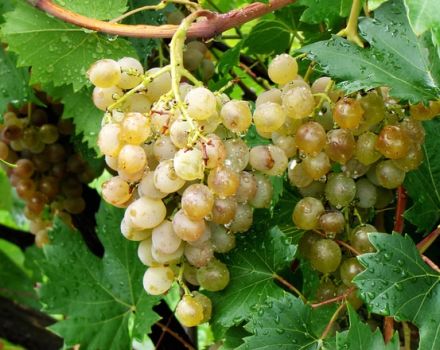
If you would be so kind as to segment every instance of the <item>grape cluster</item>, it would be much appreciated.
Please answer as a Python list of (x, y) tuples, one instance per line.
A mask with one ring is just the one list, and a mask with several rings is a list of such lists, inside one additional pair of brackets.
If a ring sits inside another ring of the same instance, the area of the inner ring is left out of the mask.
[(36, 245), (40, 247), (49, 242), (47, 233), (52, 221), (52, 216), (56, 214), (67, 222), (71, 223), (70, 214), (80, 214), (85, 208), (85, 202), (82, 196), (82, 185), (88, 183), (96, 176), (92, 170), (75, 150), (69, 140), (74, 131), (74, 127), (70, 120), (60, 119), (62, 111), (62, 105), (51, 102), (47, 96), (43, 95), (39, 97), (49, 107), (43, 108), (30, 104), (19, 110), (12, 107), (3, 115), (4, 123), (0, 125), (0, 159), (8, 163), (0, 163), (7, 171), (10, 182), (15, 189), (17, 194), (25, 203), (24, 215), (30, 220), (30, 232), (34, 234)]
[[(177, 101), (169, 95), (172, 83), (170, 73), (166, 72), (150, 78), (159, 68), (153, 68), (144, 73), (140, 63), (130, 58), (124, 58), (119, 61), (105, 60), (98, 61), (89, 69), (89, 78), (95, 86), (93, 97), (96, 107), (108, 111), (104, 118), (104, 123), (98, 137), (98, 144), (107, 164), (117, 175), (103, 184), (102, 193), (105, 200), (115, 206), (126, 208), (124, 218), (121, 223), (121, 232), (126, 238), (140, 242), (138, 252), (140, 260), (149, 267), (144, 276), (144, 289), (151, 294), (161, 294), (167, 291), (179, 276), (192, 285), (199, 285), (207, 291), (220, 291), (229, 283), (229, 270), (214, 254), (227, 252), (235, 246), (235, 234), (247, 231), (253, 222), (253, 208), (269, 207), (272, 196), (272, 185), (268, 175), (281, 175), (287, 167), (287, 158), (282, 149), (274, 145), (249, 148), (239, 135), (246, 132), (253, 120), (249, 102), (230, 99), (222, 93), (214, 93), (202, 86), (194, 86), (182, 81), (179, 87), (181, 97), (185, 102), (187, 116), (183, 115), (175, 106)], [(204, 303), (188, 294), (179, 305), (177, 312), (201, 314), (194, 305)], [(193, 320), (204, 321), (210, 312), (203, 310), (204, 317), (191, 316)], [(187, 325), (191, 324), (182, 315), (180, 319)], [(147, 83), (127, 92), (131, 88), (138, 86), (142, 81)], [(253, 174), (252, 168), (261, 170)], [(118, 104), (118, 108), (111, 108), (114, 103)]]
[[(165, 293), (176, 280), (186, 291), (175, 312), (184, 325), (193, 326), (206, 321), (211, 313), (211, 302), (202, 293), (189, 292), (185, 282), (208, 291), (218, 291), (225, 288), (229, 280), (228, 268), (214, 254), (229, 252), (235, 245), (235, 234), (246, 232), (252, 226), (254, 208), (269, 208), (273, 190), (270, 176), (283, 176), (287, 172), (288, 178), (304, 197), (294, 208), (293, 221), (297, 227), (308, 231), (301, 243), (302, 254), (311, 260), (314, 268), (326, 274), (340, 270), (345, 287), (360, 268), (349, 255), (343, 260), (340, 246), (333, 240), (338, 236), (349, 241), (357, 252), (372, 251), (367, 235), (374, 227), (362, 224), (352, 230), (347, 219), (351, 214), (387, 206), (393, 199), (392, 190), (402, 183), (406, 172), (417, 167), (422, 160), (421, 146), (425, 131), (414, 113), (408, 117), (404, 108), (385, 96), (386, 92), (371, 91), (358, 96), (344, 96), (333, 88), (333, 83), (328, 77), (318, 78), (310, 87), (298, 74), (297, 60), (285, 53), (276, 57), (268, 67), (269, 78), (279, 86), (259, 94), (252, 112), (249, 101), (231, 100), (224, 93), (211, 91), (199, 84), (172, 80), (169, 71), (154, 67), (145, 72), (141, 64), (132, 58), (98, 61), (88, 71), (89, 78), (94, 85), (93, 101), (105, 113), (97, 144), (115, 176), (103, 184), (103, 198), (114, 206), (126, 208), (120, 231), (127, 239), (139, 241), (138, 257), (148, 267), (143, 280), (145, 291), (154, 295)], [(242, 138), (253, 123), (259, 136), (270, 142), (249, 148)], [(175, 96), (173, 84), (177, 84), (179, 97)], [(181, 101), (185, 108), (178, 108)]]

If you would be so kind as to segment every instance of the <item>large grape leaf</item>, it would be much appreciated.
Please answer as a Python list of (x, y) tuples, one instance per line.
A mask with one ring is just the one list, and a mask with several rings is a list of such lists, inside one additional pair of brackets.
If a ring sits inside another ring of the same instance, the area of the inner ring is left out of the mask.
[(230, 271), (230, 283), (222, 292), (210, 293), (215, 311), (211, 322), (217, 323), (224, 327), (228, 327), (239, 323), (245, 319), (271, 296), (278, 297), (282, 296), (283, 290), (275, 281), (276, 274), (289, 265), (296, 252), (296, 246), (291, 244), (291, 239), (285, 236), (281, 230), (275, 227), (268, 231), (264, 226), (237, 237), (237, 247), (223, 258)]
[[(31, 83), (39, 83), (43, 84), (52, 83), (56, 86), (73, 84), (75, 91), (87, 84), (86, 72), (92, 63), (102, 58), (112, 58), (116, 59), (126, 56), (136, 57), (136, 52), (127, 40), (111, 38), (76, 27), (49, 16), (24, 2), (20, 1), (14, 11), (5, 15), (6, 21), (2, 27), (3, 40), (7, 42), (10, 50), (18, 54), (18, 66), (32, 66)], [(93, 7), (94, 1), (88, 1), (89, 6)]]
[(277, 20), (262, 20), (253, 27), (243, 43), (243, 48), (246, 48), (248, 54), (278, 54), (283, 52), (289, 48), (291, 35), (292, 35), (291, 30), (284, 22)]
[(55, 222), (53, 230), (50, 232), (51, 244), (44, 246), (45, 258), (38, 262), (47, 280), (42, 286), (40, 293), (42, 302), (46, 305), (46, 311), (55, 314), (64, 314), (65, 318), (50, 328), (64, 338), (66, 348), (80, 343), (82, 348), (116, 350), (131, 348), (131, 337), (141, 340), (149, 333), (151, 327), (160, 317), (151, 309), (160, 299), (147, 295), (142, 286), (142, 278), (145, 268), (137, 258), (137, 243), (126, 240), (120, 233), (119, 225), (124, 212), (103, 203), (97, 215), (97, 234), (105, 249), (104, 257), (100, 259), (90, 252), (78, 232), (68, 227), (59, 220)]
[(438, 151), (440, 148), (440, 120), (437, 119), (424, 123), (426, 134), (425, 143), (422, 147), (424, 152), (424, 161), (418, 169), (410, 172), (406, 176), (404, 185), (408, 195), (413, 199), (413, 205), (405, 213), (405, 218), (417, 227), (421, 231), (428, 232), (436, 225), (440, 219), (440, 155)]
[(337, 350), (355, 349), (358, 350), (368, 350), (372, 349), (377, 350), (399, 350), (400, 348), (398, 333), (396, 332), (391, 340), (385, 345), (382, 333), (377, 329), (373, 332), (368, 324), (362, 323), (356, 311), (348, 303), (347, 305), (349, 318), (350, 320), (350, 325), (349, 329), (336, 335), (336, 340)]
[(330, 40), (317, 42), (301, 49), (302, 52), (307, 52), (310, 58), (317, 61), (324, 72), (342, 81), (340, 86), (349, 92), (353, 92), (362, 89), (369, 89), (381, 86), (389, 86), (394, 97), (414, 102), (439, 99), (440, 93), (440, 75), (437, 55), (430, 36), (417, 37), (411, 29), (401, 0), (384, 3), (375, 13), (375, 18), (365, 18), (360, 21), (361, 36), (370, 44), (370, 48), (361, 48), (338, 36), (334, 36)]
[[(299, 299), (290, 294), (283, 293), (283, 295), (277, 298), (270, 297), (265, 305), (257, 312), (253, 314), (250, 321), (246, 324), (245, 328), (254, 335), (244, 338), (244, 344), (237, 348), (240, 350), (250, 349), (254, 350), (258, 349), (273, 350), (313, 350), (318, 349), (322, 346), (324, 341), (320, 339), (320, 334), (332, 315), (327, 312), (323, 312), (320, 308), (313, 310), (310, 306), (305, 304)], [(313, 323), (319, 320), (319, 327), (314, 326)]]
[(79, 14), (89, 17), (103, 20), (110, 19), (117, 17), (126, 11), (127, 7), (127, 0), (92, 0), (94, 1), (84, 0), (67, 1), (63, 0), (55, 0), (59, 5)]
[(440, 349), (440, 275), (424, 263), (414, 243), (410, 237), (397, 234), (389, 234), (375, 233), (369, 235), (369, 239), (376, 248), (378, 252), (363, 255), (358, 258), (366, 268), (363, 272), (356, 276), (354, 280), (359, 289), (361, 295), (370, 311), (385, 316), (392, 316), (400, 321), (404, 320), (412, 322), (419, 328), (420, 334), (419, 350)]
[[(33, 95), (29, 86), (29, 76), (28, 69), (24, 68), (17, 68), (15, 55), (11, 53), (6, 53), (4, 49), (0, 47), (0, 114), (6, 111), (8, 103), (14, 103), (14, 105), (20, 106), (29, 100)], [(0, 122), (2, 118), (0, 115)]]

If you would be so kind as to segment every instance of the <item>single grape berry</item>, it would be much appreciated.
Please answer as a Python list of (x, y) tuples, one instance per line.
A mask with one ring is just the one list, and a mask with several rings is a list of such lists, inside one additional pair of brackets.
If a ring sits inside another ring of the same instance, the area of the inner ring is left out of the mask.
[(341, 128), (350, 129), (356, 129), (361, 122), (363, 117), (364, 111), (359, 101), (353, 98), (345, 97), (336, 103), (334, 108), (333, 115), (334, 120)]
[(319, 224), (319, 220), (320, 216), (324, 213), (324, 209), (323, 205), (321, 201), (315, 198), (311, 197), (305, 197), (298, 202), (295, 207), (293, 212), (292, 217), (294, 223), (298, 228), (306, 230), (310, 230), (318, 228)]
[(342, 255), (341, 250), (337, 243), (332, 240), (328, 239), (321, 239), (314, 244), (311, 248), (310, 255), (310, 260), (312, 267), (320, 272), (325, 273), (330, 273), (336, 271), (339, 266), (341, 262)]

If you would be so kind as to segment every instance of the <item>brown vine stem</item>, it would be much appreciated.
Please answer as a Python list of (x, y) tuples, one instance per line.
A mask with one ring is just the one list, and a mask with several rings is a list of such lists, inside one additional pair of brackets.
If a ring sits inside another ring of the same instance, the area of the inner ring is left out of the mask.
[[(143, 38), (171, 38), (179, 26), (173, 25), (162, 25), (158, 26), (148, 25), (130, 25), (107, 22), (87, 17), (68, 10), (56, 4), (51, 0), (28, 0), (28, 2), (45, 12), (65, 22), (87, 29), (114, 35)], [(268, 4), (258, 2), (250, 4), (240, 9), (235, 9), (224, 14), (220, 14), (206, 11), (206, 20), (199, 21), (191, 25), (186, 36), (194, 38), (208, 38), (213, 37), (231, 28), (236, 27), (295, 2), (297, 0), (270, 0)]]
[(274, 273), (273, 276), (274, 279), (279, 282), (290, 290), (292, 291), (299, 296), (304, 303), (308, 302), (307, 301), (303, 294), (294, 286), (287, 281), (282, 277)]
[(399, 233), (402, 234), (404, 226), (404, 220), (403, 215), (405, 211), (407, 202), (407, 197), (406, 192), (403, 186), (399, 186), (397, 190), (397, 203), (396, 207), (395, 216), (394, 231)]
[(402, 323), (402, 327), (404, 336), (404, 349), (402, 350), (411, 350), (411, 330), (407, 322), (403, 321)]
[(312, 304), (311, 305), (312, 308), (318, 308), (322, 306), (330, 304), (344, 300), (349, 294), (355, 290), (355, 287), (350, 287), (350, 288), (346, 290), (346, 292), (341, 295), (338, 296), (330, 299), (328, 299), (318, 303)]
[(422, 255), (422, 260), (433, 269), (438, 272), (440, 273), (440, 269), (434, 262), (424, 255)]
[(163, 330), (163, 331), (168, 333), (172, 336), (183, 345), (186, 349), (191, 350), (196, 350), (194, 347), (185, 340), (178, 334), (169, 328), (165, 325), (159, 322), (158, 322), (155, 324)]

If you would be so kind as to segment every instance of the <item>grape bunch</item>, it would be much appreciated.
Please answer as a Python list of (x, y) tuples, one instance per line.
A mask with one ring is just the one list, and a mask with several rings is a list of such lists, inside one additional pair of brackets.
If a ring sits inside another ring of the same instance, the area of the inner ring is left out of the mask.
[[(151, 294), (164, 294), (176, 279), (184, 286), (185, 282), (208, 291), (220, 291), (229, 283), (229, 272), (225, 264), (215, 257), (215, 253), (225, 253), (235, 247), (235, 234), (245, 232), (252, 226), (253, 208), (264, 208), (270, 206), (273, 190), (269, 175), (282, 175), (287, 167), (288, 160), (283, 150), (275, 145), (248, 147), (241, 137), (250, 127), (253, 118), (249, 102), (230, 99), (223, 93), (214, 93), (201, 85), (197, 86), (179, 81), (179, 97), (185, 102), (185, 115), (176, 106), (177, 100), (169, 94), (173, 83), (169, 72), (157, 73), (160, 68), (153, 68), (145, 72), (139, 62), (131, 58), (123, 58), (118, 61), (102, 60), (95, 63), (87, 73), (94, 86), (93, 99), (96, 106), (106, 111), (98, 138), (99, 147), (115, 176), (103, 184), (102, 193), (105, 200), (114, 206), (126, 208), (120, 231), (126, 238), (140, 242), (138, 252), (140, 260), (149, 267), (144, 276), (144, 289)], [(195, 323), (188, 322), (183, 314), (179, 317), (185, 325), (194, 325), (206, 320), (207, 310), (203, 311), (203, 319), (195, 304), (204, 305), (200, 298), (187, 293), (177, 310), (177, 314), (193, 312), (201, 317), (191, 316)]]
[(94, 179), (95, 175), (89, 166), (74, 149), (69, 140), (74, 131), (74, 127), (70, 120), (60, 118), (62, 111), (62, 105), (52, 102), (50, 98), (40, 93), (40, 99), (49, 107), (45, 108), (38, 107), (30, 103), (19, 110), (9, 105), (9, 110), (3, 115), (4, 123), (0, 125), (0, 155), (1, 165), (7, 172), (10, 182), (15, 189), (17, 194), (25, 203), (24, 215), (30, 220), (30, 232), (35, 235), (35, 244), (40, 247), (49, 242), (48, 233), (54, 215), (58, 215), (65, 221), (71, 224), (71, 214), (80, 214), (85, 208), (85, 202), (82, 196), (83, 184), (87, 184)]

